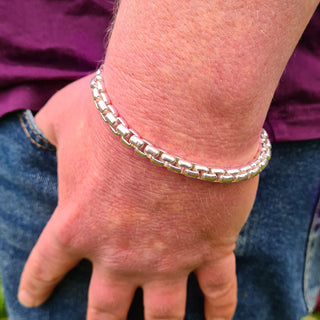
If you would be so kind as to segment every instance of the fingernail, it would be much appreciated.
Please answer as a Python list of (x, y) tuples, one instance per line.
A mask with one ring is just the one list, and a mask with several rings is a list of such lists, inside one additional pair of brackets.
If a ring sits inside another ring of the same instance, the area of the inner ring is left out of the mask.
[(35, 306), (35, 301), (33, 297), (25, 290), (21, 290), (18, 295), (19, 302), (24, 306), (27, 307), (31, 307)]

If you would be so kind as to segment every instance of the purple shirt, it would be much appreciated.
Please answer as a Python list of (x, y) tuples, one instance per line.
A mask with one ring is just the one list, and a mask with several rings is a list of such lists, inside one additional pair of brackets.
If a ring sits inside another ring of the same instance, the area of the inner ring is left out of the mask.
[(112, 17), (114, 0), (61, 0), (57, 1), (47, 0), (11, 0), (9, 1), (0, 1), (0, 116), (7, 112), (18, 109), (26, 109), (39, 110), (55, 92), (69, 83), (95, 70), (104, 57), (106, 32)]
[(265, 127), (273, 140), (280, 141), (300, 140), (320, 138), (320, 4), (307, 27), (283, 74), (273, 100), (266, 120)]
[[(95, 70), (104, 56), (105, 40), (105, 34), (112, 18), (114, 0), (80, 0), (76, 1), (66, 0), (53, 1), (45, 0), (12, 0), (0, 3), (0, 116), (8, 112), (19, 109), (26, 109), (39, 110), (54, 93), (67, 84)], [(278, 141), (320, 138), (320, 6), (319, 6), (290, 60), (277, 90), (265, 124), (266, 128), (272, 139)]]

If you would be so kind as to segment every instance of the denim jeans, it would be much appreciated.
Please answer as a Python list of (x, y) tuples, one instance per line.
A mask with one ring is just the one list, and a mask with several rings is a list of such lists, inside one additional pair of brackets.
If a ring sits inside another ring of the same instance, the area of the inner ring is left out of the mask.
[[(319, 201), (320, 185), (320, 140), (292, 142), (274, 144), (273, 157), (268, 167), (261, 175), (257, 199), (251, 214), (239, 237), (236, 248), (238, 284), (238, 305), (234, 320), (298, 320), (313, 308), (319, 284), (320, 272), (320, 205)], [(19, 279), (25, 262), (38, 237), (51, 215), (57, 203), (57, 182), (56, 171), (57, 163), (55, 149), (37, 128), (30, 111), (20, 111), (6, 115), (0, 120), (0, 271), (2, 276), (8, 312), (11, 320), (64, 320), (85, 320), (88, 288), (91, 272), (91, 265), (89, 261), (84, 260), (63, 279), (47, 302), (40, 307), (28, 309), (21, 306), (16, 298)], [(204, 320), (203, 311), (203, 297), (195, 277), (192, 273), (188, 282), (188, 294), (185, 320)], [(129, 313), (128, 320), (143, 320), (142, 291), (138, 289)]]

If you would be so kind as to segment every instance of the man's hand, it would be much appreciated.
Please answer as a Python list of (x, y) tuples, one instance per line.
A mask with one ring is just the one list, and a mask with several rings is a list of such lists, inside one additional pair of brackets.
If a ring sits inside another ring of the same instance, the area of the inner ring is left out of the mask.
[[(33, 307), (44, 302), (64, 275), (83, 258), (89, 259), (93, 265), (87, 320), (125, 319), (136, 287), (143, 287), (144, 293), (145, 319), (183, 319), (186, 296), (186, 282), (188, 274), (194, 270), (205, 297), (205, 315), (208, 320), (218, 319), (231, 320), (236, 304), (236, 281), (233, 251), (236, 238), (249, 213), (254, 201), (258, 179), (227, 185), (212, 184), (183, 177), (154, 166), (122, 146), (118, 139), (112, 136), (94, 108), (89, 87), (89, 79), (85, 78), (72, 84), (53, 97), (37, 116), (37, 123), (51, 141), (57, 145), (58, 159), (59, 204), (30, 256), (22, 276), (19, 296), (22, 303)], [(257, 151), (258, 137), (274, 92), (283, 70), (296, 44), (319, 1), (238, 1), (176, 1), (122, 0), (107, 51), (103, 77), (112, 102), (134, 129), (157, 146), (198, 162), (204, 159), (212, 159), (217, 166), (239, 166), (251, 161)]]
[(233, 251), (236, 238), (250, 211), (254, 201), (257, 185), (257, 179), (234, 184), (223, 185), (200, 181), (184, 177), (155, 166), (134, 154), (132, 150), (124, 147), (103, 122), (93, 104), (89, 84), (90, 79), (86, 77), (70, 85), (56, 94), (35, 117), (40, 128), (57, 147), (58, 155), (59, 203), (49, 222), (41, 235), (28, 260), (21, 279), (19, 295), (20, 301), (27, 306), (37, 306), (44, 302), (64, 275), (83, 258), (89, 259), (94, 266), (90, 285), (87, 320), (108, 319), (125, 319), (135, 291), (139, 287), (143, 287), (144, 295), (145, 319), (183, 319), (186, 299), (186, 283), (189, 272), (194, 271), (205, 297), (205, 319), (231, 319), (236, 305), (236, 286), (235, 263)]

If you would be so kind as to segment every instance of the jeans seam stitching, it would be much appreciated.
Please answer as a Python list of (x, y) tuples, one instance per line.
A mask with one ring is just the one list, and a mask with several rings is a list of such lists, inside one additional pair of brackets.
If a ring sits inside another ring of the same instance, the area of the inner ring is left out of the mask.
[(33, 127), (33, 125), (31, 123), (29, 118), (25, 112), (24, 115), (32, 132), (36, 135), (36, 137), (43, 141), (44, 143), (48, 143), (48, 140), (41, 135), (37, 132), (36, 131)]
[(309, 279), (308, 272), (308, 262), (310, 258), (310, 251), (312, 232), (314, 221), (316, 217), (317, 212), (320, 210), (320, 198), (319, 198), (315, 207), (312, 220), (310, 227), (309, 232), (307, 243), (306, 253), (305, 258), (304, 277), (304, 282), (303, 286), (304, 290), (304, 296), (306, 305), (309, 312), (311, 312), (314, 310), (309, 310), (309, 304), (310, 298), (307, 288)]
[[(40, 144), (33, 139), (27, 129), (22, 118), (21, 114), (18, 114), (19, 118), (22, 128), (24, 131), (26, 135), (30, 142), (37, 146), (38, 147), (48, 151), (55, 151), (55, 149), (46, 147)], [(30, 126), (29, 120), (28, 123)], [(35, 132), (32, 130), (31, 128), (32, 132)]]

